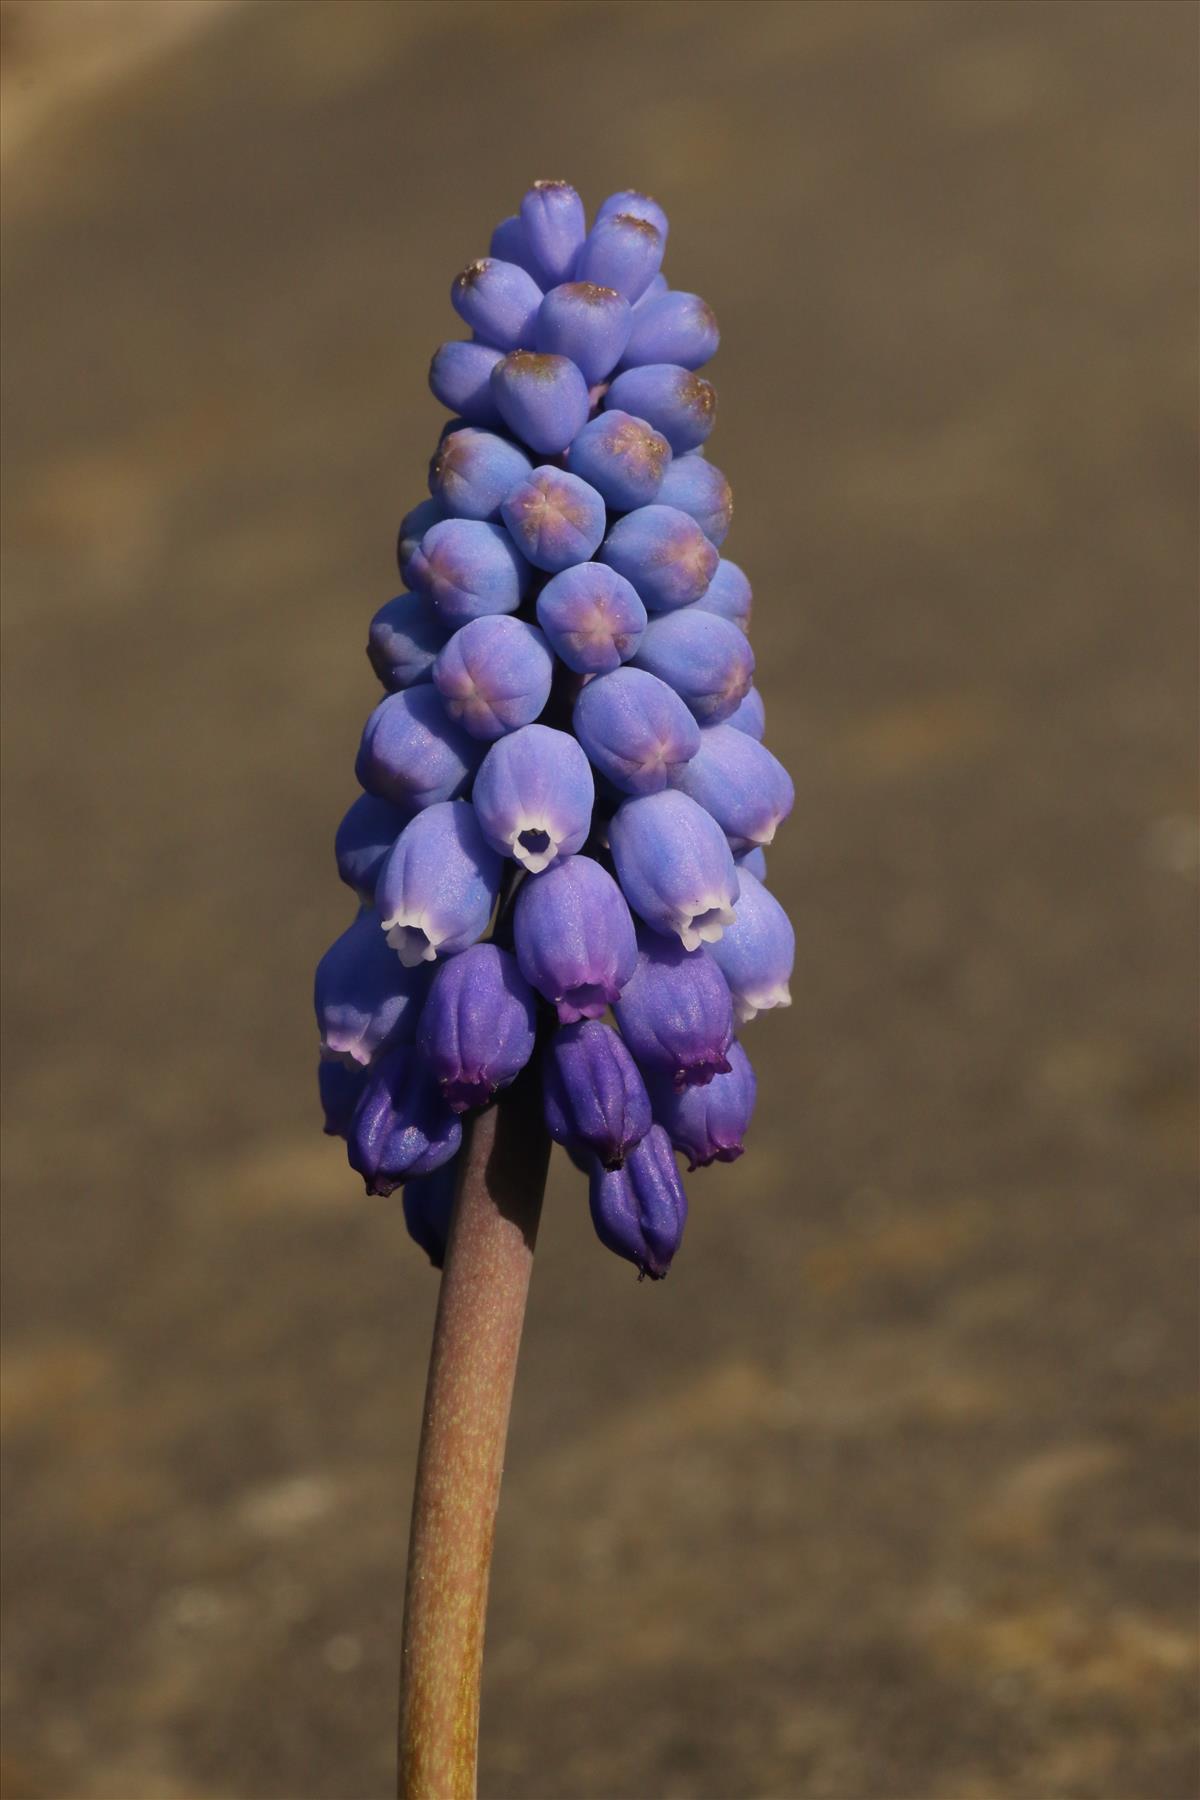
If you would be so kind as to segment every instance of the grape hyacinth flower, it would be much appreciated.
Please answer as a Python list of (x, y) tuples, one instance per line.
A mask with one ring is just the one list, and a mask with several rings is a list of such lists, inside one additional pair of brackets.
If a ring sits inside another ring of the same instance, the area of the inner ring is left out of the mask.
[(493, 614), (470, 621), (451, 636), (438, 653), (431, 670), (433, 683), (440, 695), (448, 718), (478, 739), (490, 741), (534, 722), (543, 713), (550, 694), (554, 669), (553, 657), (542, 633), (525, 621), (506, 614)]
[(435, 1078), (447, 1104), (458, 1114), (487, 1103), (498, 1088), (510, 1084), (529, 1060), (534, 1050), (536, 1019), (534, 997), (511, 954), (491, 943), (479, 943), (440, 964), (431, 982), (416, 1029), (416, 1047)]
[(483, 834), (492, 847), (536, 876), (581, 849), (589, 835), (594, 801), (594, 781), (588, 760), (575, 737), (540, 724), (532, 724), (498, 740), (487, 753), (475, 782), (473, 801)]
[[(444, 1273), (411, 1538), (401, 1729), (402, 1791), (463, 1796), (472, 1791), (479, 1638), (508, 1404), (551, 1139), (585, 1175), (598, 1240), (654, 1282), (669, 1272), (688, 1216), (676, 1155), (695, 1169), (742, 1155), (756, 1084), (740, 1035), (760, 1011), (786, 1005), (795, 939), (779, 901), (765, 888), (764, 847), (793, 806), (792, 782), (763, 742), (765, 718), (749, 641), (751, 583), (724, 551), (732, 520), (731, 484), (704, 451), (716, 420), (716, 392), (701, 371), (720, 341), (714, 312), (698, 294), (671, 288), (662, 267), (669, 223), (659, 202), (630, 188), (608, 197), (590, 221), (576, 189), (559, 179), (536, 182), (451, 285), (451, 301), (466, 330), (434, 351), (428, 386), (450, 413), (429, 465), (429, 496), (404, 513), (395, 546), (403, 589), (369, 619), (368, 659), (386, 694), (368, 707), (354, 770), (362, 791), (336, 828), (335, 865), (357, 908), (317, 968), (318, 1084), (324, 1124), (373, 1195), (401, 1188), (407, 1231)], [(437, 1495), (456, 1495), (452, 1532)]]
[(671, 1142), (662, 1127), (654, 1124), (617, 1170), (608, 1171), (596, 1160), (589, 1181), (589, 1200), (593, 1222), (600, 1241), (618, 1255), (633, 1263), (641, 1275), (657, 1280), (664, 1278), (679, 1246), (687, 1214), (687, 1197), (679, 1176)]

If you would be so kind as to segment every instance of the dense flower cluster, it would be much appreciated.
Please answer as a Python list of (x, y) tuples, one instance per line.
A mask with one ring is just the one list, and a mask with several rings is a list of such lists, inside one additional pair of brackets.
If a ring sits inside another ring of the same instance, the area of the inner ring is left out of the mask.
[(367, 655), (386, 693), (365, 724), (355, 770), (362, 790), (336, 832), (337, 871), (359, 898), (359, 915), (320, 961), (315, 984), (326, 1130), (347, 1137), (349, 1160), (374, 1194), (402, 1187), (408, 1229), (438, 1265), (444, 1253), (463, 1118), (540, 1057), (546, 1127), (589, 1178), (592, 1217), (600, 1240), (651, 1278), (664, 1275), (679, 1244), (688, 1208), (675, 1153), (695, 1167), (740, 1156), (755, 1097), (754, 1072), (735, 1034), (761, 1010), (788, 1003), (794, 934), (766, 884), (763, 849), (793, 805), (792, 782), (766, 747), (749, 637), (750, 583), (721, 550), (732, 516), (730, 485), (703, 450), (716, 418), (715, 390), (697, 371), (718, 347), (716, 318), (698, 295), (670, 289), (660, 269), (669, 225), (656, 201), (631, 191), (610, 196), (588, 230), (581, 198), (565, 182), (537, 182), (450, 291), (471, 337), (443, 344), (432, 359), (430, 387), (452, 413), (429, 469), (430, 495), (402, 520), (397, 555), (405, 589), (370, 624)]

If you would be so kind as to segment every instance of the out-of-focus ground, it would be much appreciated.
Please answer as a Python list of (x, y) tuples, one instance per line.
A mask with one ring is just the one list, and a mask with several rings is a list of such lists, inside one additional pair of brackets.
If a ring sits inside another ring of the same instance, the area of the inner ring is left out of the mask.
[(761, 686), (799, 801), (770, 869), (798, 924), (795, 1006), (751, 1030), (762, 1086), (751, 1155), (695, 1180), (687, 1242), (668, 1283), (642, 1286), (594, 1242), (578, 1178), (556, 1161), (532, 1297), (494, 1569), (481, 1776), (487, 1799), (814, 1796), (858, 1800), (1189, 1800), (1196, 1793), (1194, 913), (1196, 13), (1176, 4), (312, 5), (70, 7), (39, 0), (5, 9), (6, 1218), (5, 1785), (12, 1800), (358, 1800), (390, 1792), (398, 1616), (411, 1474), (436, 1285), (390, 1204), (365, 1201), (315, 1119), (309, 969), (349, 913), (329, 856), (372, 683), (360, 649), (367, 617), (394, 589), (392, 542), (441, 420), (423, 382), (430, 347), (457, 331), (446, 288), (532, 177), (566, 174), (589, 196), (644, 185), (671, 210), (670, 279), (705, 292), (721, 316), (719, 461), (738, 494), (732, 552), (755, 578)]

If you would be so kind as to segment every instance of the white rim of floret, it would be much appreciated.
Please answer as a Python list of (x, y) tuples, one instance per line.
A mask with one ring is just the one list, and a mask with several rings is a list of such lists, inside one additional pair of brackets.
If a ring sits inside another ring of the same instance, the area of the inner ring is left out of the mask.
[[(508, 853), (531, 874), (540, 874), (558, 858), (560, 844), (553, 827), (544, 815), (522, 815), (510, 830), (508, 844)], [(526, 833), (545, 838), (545, 847), (537, 848), (521, 843)]]
[(740, 1026), (752, 1021), (759, 1013), (777, 1008), (790, 1006), (792, 1002), (789, 985), (785, 982), (753, 993), (733, 994), (733, 1002), (735, 1023)]
[(703, 944), (719, 942), (724, 932), (735, 923), (735, 910), (720, 897), (712, 896), (688, 913), (678, 915), (674, 926), (686, 951), (694, 951)]
[[(371, 1060), (371, 1052), (364, 1047), (361, 1037), (355, 1037), (354, 1044), (345, 1043), (340, 1047), (331, 1036), (322, 1036), (319, 1042), (319, 1054), (323, 1060), (336, 1062), (352, 1070), (368, 1066)], [(342, 1040), (343, 1034), (337, 1032), (336, 1038)]]
[(444, 939), (444, 934), (435, 934), (425, 913), (406, 916), (399, 913), (381, 921), (389, 946), (395, 951), (404, 967), (411, 968), (436, 960), (439, 948)]

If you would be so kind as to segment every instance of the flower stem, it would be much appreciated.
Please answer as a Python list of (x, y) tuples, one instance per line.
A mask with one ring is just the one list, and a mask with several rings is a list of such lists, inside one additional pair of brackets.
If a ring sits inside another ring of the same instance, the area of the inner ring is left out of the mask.
[(475, 1795), (480, 1681), (489, 1572), (512, 1393), (550, 1147), (541, 1116), (538, 1082), (529, 1070), (468, 1128), (434, 1331), (413, 1506), (402, 1639), (398, 1790), (401, 1800), (472, 1800)]

